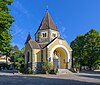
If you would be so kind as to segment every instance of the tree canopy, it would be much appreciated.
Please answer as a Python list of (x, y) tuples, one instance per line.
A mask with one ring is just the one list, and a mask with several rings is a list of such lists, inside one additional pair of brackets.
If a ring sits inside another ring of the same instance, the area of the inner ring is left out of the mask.
[(75, 38), (76, 39), (71, 42), (71, 47), (73, 51), (72, 55), (75, 60), (74, 61), (74, 66), (76, 64), (81, 66), (81, 65), (85, 66), (89, 66), (90, 70), (92, 70), (90, 69), (94, 66), (100, 65), (100, 35), (98, 31), (94, 29), (91, 29), (90, 31), (83, 35), (80, 35)]
[(17, 45), (13, 46), (12, 45), (11, 54), (10, 52), (11, 61), (15, 68), (16, 69), (18, 69), (24, 66), (24, 49), (23, 47), (20, 51)]
[(11, 51), (10, 50), (11, 44), (10, 46), (10, 41), (12, 38), (11, 33), (10, 35), (11, 29), (10, 28), (13, 22), (14, 22), (13, 17), (14, 16), (11, 16), (9, 7), (7, 6), (11, 5), (12, 1), (13, 0), (0, 0), (0, 51), (4, 53)]

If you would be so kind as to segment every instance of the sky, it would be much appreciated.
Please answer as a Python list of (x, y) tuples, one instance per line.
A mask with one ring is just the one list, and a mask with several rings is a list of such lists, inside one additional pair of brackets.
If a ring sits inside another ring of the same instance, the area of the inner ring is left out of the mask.
[(20, 49), (24, 47), (24, 44), (26, 40), (28, 33), (30, 32), (32, 38), (34, 41), (34, 35), (38, 28), (45, 14), (46, 10), (47, 6), (48, 8), (48, 10), (54, 22), (57, 26), (59, 30), (61, 37), (62, 37), (68, 42), (69, 46), (72, 40), (73, 41), (76, 37), (76, 36), (80, 34), (84, 34), (93, 28), (94, 28), (100, 32), (100, 0), (14, 0), (14, 1), (10, 7), (11, 11), (10, 12), (13, 17), (14, 15), (14, 20), (16, 21), (12, 24), (11, 29), (12, 30), (11, 33), (13, 37), (11, 41), (12, 45), (18, 45), (18, 46)]

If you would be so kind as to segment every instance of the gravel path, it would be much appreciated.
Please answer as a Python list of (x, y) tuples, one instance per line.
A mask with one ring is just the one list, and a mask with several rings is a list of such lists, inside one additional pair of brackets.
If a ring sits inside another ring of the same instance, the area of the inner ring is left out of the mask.
[(10, 73), (0, 73), (0, 85), (100, 85), (100, 74), (90, 74), (85, 73), (69, 74), (65, 74), (49, 75), (28, 75), (14, 74), (14, 75)]

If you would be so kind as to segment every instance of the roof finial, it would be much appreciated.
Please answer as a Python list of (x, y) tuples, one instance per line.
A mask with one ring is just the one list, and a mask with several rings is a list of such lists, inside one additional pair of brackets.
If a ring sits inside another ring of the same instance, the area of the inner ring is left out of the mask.
[(46, 11), (48, 11), (48, 4), (46, 7)]

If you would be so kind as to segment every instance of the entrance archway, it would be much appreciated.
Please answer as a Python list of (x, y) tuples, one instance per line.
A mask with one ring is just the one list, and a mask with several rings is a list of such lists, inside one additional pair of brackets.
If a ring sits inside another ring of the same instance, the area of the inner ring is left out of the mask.
[(68, 67), (68, 63), (70, 60), (70, 56), (69, 52), (65, 46), (61, 45), (57, 45), (53, 47), (50, 55), (51, 57), (51, 61), (55, 67), (57, 67), (59, 69), (67, 69)]

